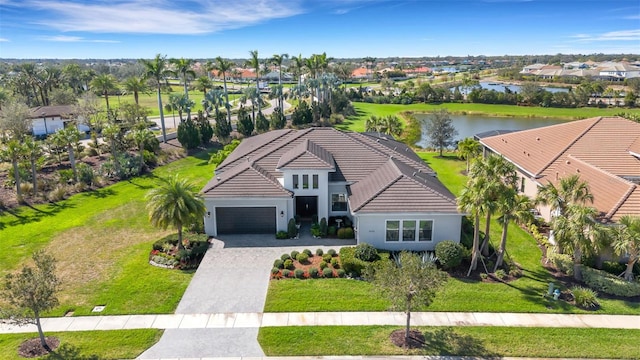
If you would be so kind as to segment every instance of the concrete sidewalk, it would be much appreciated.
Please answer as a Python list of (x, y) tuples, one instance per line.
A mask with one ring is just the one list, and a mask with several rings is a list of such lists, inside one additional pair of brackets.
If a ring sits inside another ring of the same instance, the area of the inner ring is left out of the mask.
[[(273, 326), (318, 326), (341, 325), (349, 326), (368, 325), (383, 325), (404, 326), (406, 319), (405, 314), (396, 312), (301, 312), (297, 313), (233, 313), (142, 315), (98, 316), (47, 318), (42, 319), (42, 326), (46, 332), (65, 331), (78, 331), (140, 329), (243, 329)], [(640, 329), (640, 315), (603, 315), (569, 314), (513, 313), (423, 312), (412, 312), (412, 326), (485, 326), (594, 328)], [(0, 334), (36, 332), (35, 325), (19, 326), (0, 323)]]

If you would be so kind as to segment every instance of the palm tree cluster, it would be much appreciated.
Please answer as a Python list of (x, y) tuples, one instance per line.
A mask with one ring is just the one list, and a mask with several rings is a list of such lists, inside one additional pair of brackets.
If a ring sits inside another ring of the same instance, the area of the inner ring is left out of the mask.
[(403, 130), (402, 123), (398, 117), (393, 115), (386, 115), (388, 116), (378, 117), (372, 114), (365, 122), (365, 131), (370, 132), (376, 132), (382, 134), (390, 135), (396, 137), (400, 136)]

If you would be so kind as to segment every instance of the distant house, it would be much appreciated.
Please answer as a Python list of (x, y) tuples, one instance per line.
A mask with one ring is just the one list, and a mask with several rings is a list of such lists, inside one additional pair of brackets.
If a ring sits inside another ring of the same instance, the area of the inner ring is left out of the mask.
[[(561, 179), (575, 174), (588, 183), (594, 198), (593, 206), (599, 210), (602, 222), (615, 222), (622, 216), (627, 214), (640, 216), (640, 124), (620, 117), (596, 117), (588, 119), (534, 129), (501, 134), (479, 139), (486, 152), (499, 154), (516, 166), (520, 177), (520, 191), (533, 198), (537, 195), (538, 188), (551, 182), (555, 184)], [(551, 217), (551, 209), (543, 206), (540, 210), (542, 216), (548, 221)]]
[[(73, 113), (73, 106), (69, 105), (57, 105), (53, 106), (41, 106), (30, 109), (32, 124), (32, 132), (34, 136), (44, 136), (55, 133), (57, 131), (77, 121), (77, 119)], [(81, 132), (89, 132), (89, 127), (83, 124), (75, 124)]]
[(361, 79), (370, 78), (372, 73), (371, 70), (370, 70), (363, 66), (355, 69), (352, 72), (351, 77), (355, 79)]
[(623, 81), (628, 78), (633, 78), (640, 77), (640, 67), (630, 64), (627, 62), (610, 62), (600, 64), (597, 69), (599, 77), (606, 81)]
[(366, 242), (383, 249), (433, 250), (437, 243), (444, 240), (459, 241), (462, 214), (458, 212), (455, 198), (437, 178), (435, 173), (407, 146), (390, 138), (368, 133), (342, 132), (332, 128), (313, 128), (304, 130), (278, 130), (245, 139), (215, 171), (215, 175), (201, 191), (206, 204), (205, 231), (212, 236), (242, 233), (264, 233), (273, 234), (277, 231), (286, 230), (289, 219), (296, 217), (309, 220), (316, 215), (340, 226), (334, 219), (352, 221), (357, 242)]

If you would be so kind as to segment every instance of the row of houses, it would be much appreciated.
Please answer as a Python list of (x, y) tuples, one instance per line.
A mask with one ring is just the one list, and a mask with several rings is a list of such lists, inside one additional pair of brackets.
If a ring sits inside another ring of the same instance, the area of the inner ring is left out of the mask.
[(640, 78), (640, 63), (618, 62), (606, 62), (598, 63), (589, 61), (584, 63), (577, 62), (561, 65), (535, 64), (524, 66), (520, 74), (526, 75), (532, 75), (542, 79), (551, 79), (559, 77), (578, 78), (589, 77), (606, 81), (624, 81), (625, 79)]

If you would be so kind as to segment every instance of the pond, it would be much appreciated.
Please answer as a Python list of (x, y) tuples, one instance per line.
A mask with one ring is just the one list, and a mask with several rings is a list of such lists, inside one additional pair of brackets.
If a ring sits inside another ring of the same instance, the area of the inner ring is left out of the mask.
[[(494, 90), (500, 92), (505, 92), (505, 87), (509, 89), (510, 91), (515, 92), (520, 92), (521, 86), (512, 84), (497, 82), (488, 82), (480, 81), (480, 85), (483, 89)], [(540, 87), (544, 90), (552, 93), (561, 92), (568, 92), (569, 90), (568, 88), (546, 87)]]
[[(458, 133), (454, 138), (458, 140), (473, 136), (479, 133), (496, 130), (523, 130), (558, 124), (566, 122), (571, 120), (553, 119), (554, 118), (505, 117), (494, 117), (478, 115), (455, 115), (450, 115), (452, 122)], [(416, 144), (422, 147), (428, 147), (428, 137), (423, 128), (422, 139)], [(415, 114), (416, 118), (420, 120), (427, 118), (430, 114)]]

